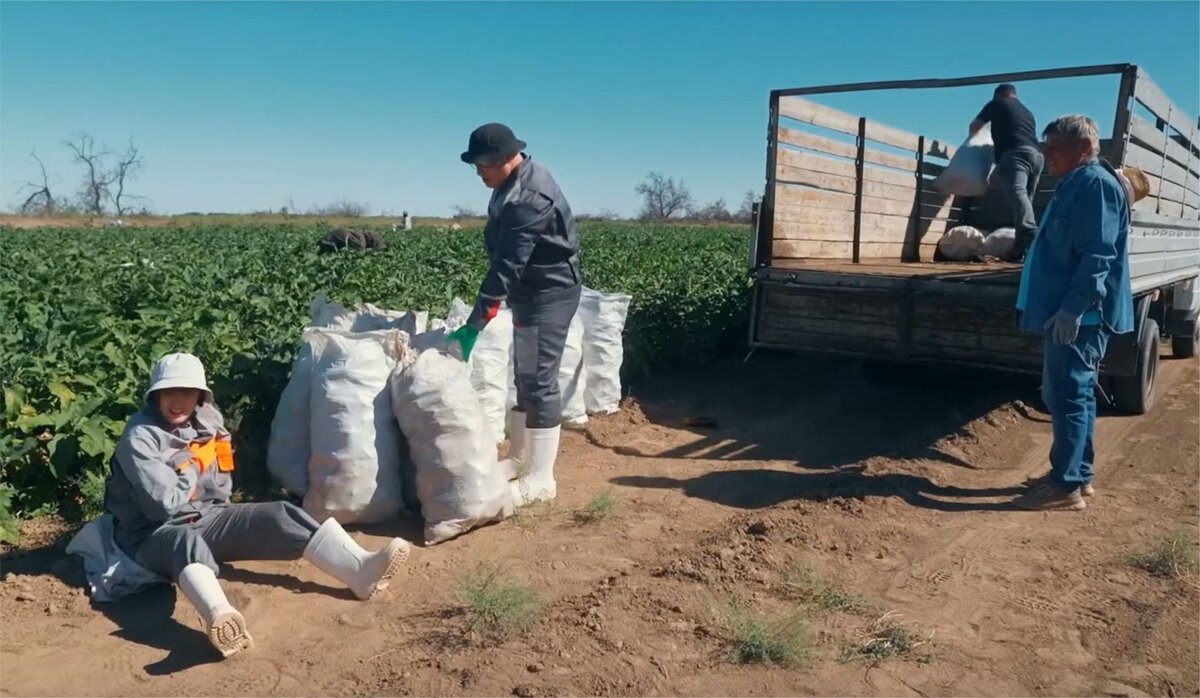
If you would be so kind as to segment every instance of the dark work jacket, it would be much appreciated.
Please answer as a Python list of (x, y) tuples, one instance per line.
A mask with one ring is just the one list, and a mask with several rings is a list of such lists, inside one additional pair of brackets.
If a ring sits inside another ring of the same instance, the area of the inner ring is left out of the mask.
[(481, 285), (478, 298), (468, 322), (481, 330), (499, 309), (501, 303), (511, 296), (528, 297), (543, 292), (572, 288), (582, 283), (579, 259), (579, 241), (574, 218), (567, 200), (548, 171), (526, 155), (524, 160), (503, 185), (494, 191), (488, 207), (488, 216), (484, 234), (485, 247), (490, 261), (490, 267)]

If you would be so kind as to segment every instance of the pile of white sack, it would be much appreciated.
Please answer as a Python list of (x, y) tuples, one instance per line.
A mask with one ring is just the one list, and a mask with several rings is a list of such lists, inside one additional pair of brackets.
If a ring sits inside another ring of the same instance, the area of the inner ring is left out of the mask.
[(946, 232), (938, 242), (938, 249), (945, 261), (966, 262), (991, 258), (1004, 259), (1009, 255), (1015, 243), (1015, 228), (1009, 227), (999, 228), (990, 232), (985, 232), (971, 226), (964, 225), (952, 228)]
[[(447, 317), (430, 321), (426, 312), (384, 310), (368, 304), (352, 310), (318, 296), (310, 306), (310, 325), (304, 329), (289, 381), (278, 403), (268, 446), (267, 468), (289, 493), (303, 498), (303, 508), (320, 521), (330, 516), (344, 524), (369, 524), (400, 517), (409, 509), (419, 509), (425, 520), (425, 544), (435, 544), (512, 514), (513, 504), (508, 481), (498, 466), (496, 444), (505, 438), (505, 414), (516, 403), (512, 356), (512, 312), (504, 307), (480, 335), (467, 364), (448, 353), (445, 335), (465, 323), (471, 308), (456, 298)], [(621, 395), (622, 335), (631, 297), (585, 290), (570, 331), (559, 376), (566, 426), (585, 424), (589, 414), (617, 412)]]

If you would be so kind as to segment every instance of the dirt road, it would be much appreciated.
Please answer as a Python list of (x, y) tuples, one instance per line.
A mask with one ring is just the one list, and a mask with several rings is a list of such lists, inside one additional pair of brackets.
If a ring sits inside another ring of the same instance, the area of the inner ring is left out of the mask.
[[(388, 595), (371, 603), (356, 602), (304, 562), (237, 564), (224, 573), (229, 594), (248, 619), (257, 647), (225, 663), (214, 661), (191, 610), (166, 587), (109, 607), (92, 607), (82, 593), (79, 563), (63, 557), (52, 525), (32, 526), (26, 548), (4, 557), (1, 590), (0, 695), (285, 695), (448, 694), (540, 696), (578, 694), (786, 695), (1190, 695), (1200, 693), (1197, 581), (1160, 579), (1130, 565), (1127, 558), (1181, 527), (1197, 538), (1199, 374), (1193, 362), (1163, 361), (1158, 407), (1145, 418), (1104, 416), (1098, 428), (1098, 492), (1082, 514), (1025, 513), (1006, 505), (1025, 478), (1045, 470), (1049, 425), (1036, 406), (1036, 382), (965, 374), (944, 374), (922, 386), (877, 387), (863, 381), (853, 364), (759, 356), (680, 384), (636, 388), (640, 397), (623, 412), (564, 438), (558, 503), (433, 548), (418, 548)], [(471, 632), (454, 584), (479, 561), (493, 561), (538, 592), (541, 620), (525, 635), (499, 642)], [(798, 613), (807, 623), (808, 659), (792, 667), (736, 664), (722, 612), (734, 599), (774, 620)], [(608, 520), (579, 524), (571, 513), (610, 489), (618, 502)], [(871, 656), (884, 636), (903, 651), (896, 657)], [(688, 416), (715, 420), (712, 428), (683, 427)], [(366, 542), (395, 530), (357, 533)], [(397, 532), (416, 540), (417, 528), (406, 524)]]

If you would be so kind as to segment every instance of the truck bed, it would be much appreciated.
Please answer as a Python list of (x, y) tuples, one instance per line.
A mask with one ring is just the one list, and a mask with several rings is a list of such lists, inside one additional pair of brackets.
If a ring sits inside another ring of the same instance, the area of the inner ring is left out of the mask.
[(1020, 265), (1001, 263), (988, 264), (978, 263), (915, 262), (909, 263), (882, 259), (866, 260), (856, 263), (845, 260), (821, 260), (781, 259), (771, 266), (780, 271), (809, 271), (821, 273), (850, 275), (854, 276), (877, 275), (915, 279), (929, 279), (1005, 285), (1015, 285), (1019, 283)]
[(1021, 267), (1007, 264), (905, 263), (867, 259), (857, 264), (832, 260), (788, 260), (757, 271), (752, 345), (765, 348), (839, 354), (905, 361), (948, 362), (1032, 372), (1040, 367), (1040, 337), (1019, 332), (1014, 305)]

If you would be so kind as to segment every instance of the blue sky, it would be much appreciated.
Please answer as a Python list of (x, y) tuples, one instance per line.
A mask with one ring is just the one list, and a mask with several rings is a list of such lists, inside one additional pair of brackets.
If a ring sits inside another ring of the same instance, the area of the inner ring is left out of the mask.
[[(636, 211), (635, 185), (651, 170), (683, 179), (702, 203), (722, 196), (735, 209), (747, 190), (763, 188), (767, 100), (770, 89), (852, 81), (955, 76), (1101, 63), (1138, 62), (1184, 110), (1200, 112), (1200, 2), (674, 3), (24, 3), (0, 1), (0, 204), (14, 205), (20, 184), (34, 174), (27, 154), (35, 146), (64, 190), (79, 179), (60, 142), (81, 130), (116, 149), (132, 136), (145, 155), (146, 169), (134, 188), (162, 212), (275, 210), (291, 201), (300, 209), (342, 197), (369, 202), (374, 209), (444, 216), (455, 203), (482, 209), (488, 193), (458, 157), (473, 126), (493, 119), (509, 123), (556, 176), (577, 212)], [(825, 103), (957, 143), (991, 88), (842, 95)], [(1041, 121), (1078, 110), (1111, 124), (1116, 78), (1031, 83), (1021, 92)]]

